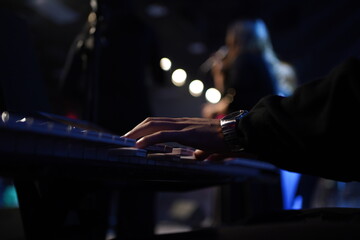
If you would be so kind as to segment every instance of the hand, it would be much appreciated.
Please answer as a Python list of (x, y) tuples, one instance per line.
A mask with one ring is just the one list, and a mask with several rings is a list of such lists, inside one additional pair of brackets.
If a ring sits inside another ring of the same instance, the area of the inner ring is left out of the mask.
[(146, 119), (130, 131), (123, 136), (125, 137), (139, 140), (136, 143), (136, 147), (141, 148), (145, 148), (145, 147), (160, 143), (173, 142), (192, 147), (197, 149), (195, 152), (195, 157), (200, 160), (206, 159), (210, 155), (214, 153), (221, 154), (229, 153), (229, 149), (223, 140), (223, 136), (220, 125), (220, 119), (190, 118), (174, 118), (152, 117)]

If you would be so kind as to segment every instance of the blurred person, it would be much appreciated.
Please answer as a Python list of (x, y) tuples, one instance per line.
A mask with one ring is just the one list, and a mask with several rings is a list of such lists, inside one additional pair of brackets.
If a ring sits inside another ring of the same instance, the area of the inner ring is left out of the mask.
[[(138, 16), (133, 1), (103, 0), (91, 0), (90, 5), (92, 9), (83, 28), (74, 41), (65, 64), (61, 81), (60, 92), (62, 99), (62, 113), (68, 116), (88, 121), (106, 130), (116, 134), (122, 133), (147, 116), (152, 114), (151, 98), (149, 90), (152, 84), (162, 85), (164, 80), (162, 71), (159, 65), (160, 58), (158, 51), (157, 39), (154, 30)], [(100, 217), (115, 219), (116, 222), (120, 222), (130, 214), (131, 208), (123, 209), (134, 193), (127, 192), (124, 198), (123, 187), (113, 189), (107, 189), (103, 191), (94, 192), (92, 198), (97, 201), (93, 206), (94, 216), (102, 222), (98, 230), (94, 229), (104, 239), (109, 228), (107, 219), (103, 221)], [(145, 215), (154, 196), (150, 193), (143, 197), (149, 200), (145, 203), (139, 204), (137, 209)], [(115, 208), (122, 209), (122, 213), (113, 213), (109, 216), (109, 208)], [(82, 199), (82, 195), (74, 198), (74, 202)], [(77, 206), (80, 216), (84, 215), (81, 211), (81, 206)], [(122, 231), (119, 226), (112, 226), (117, 231)], [(121, 199), (117, 199), (117, 195), (121, 195)], [(86, 189), (87, 185), (81, 188)], [(85, 213), (85, 223), (87, 218)]]
[(63, 71), (60, 87), (60, 94), (63, 98), (63, 114), (93, 122), (102, 127), (115, 133), (121, 133), (152, 113), (149, 89), (152, 84), (163, 85), (164, 79), (159, 63), (160, 59), (156, 35), (152, 28), (144, 22), (136, 14), (133, 1), (100, 0), (102, 1), (93, 0), (89, 2), (93, 10), (89, 14), (88, 19), (83, 28), (76, 38), (69, 52)]
[(274, 93), (285, 96), (291, 95), (297, 85), (297, 81), (295, 71), (291, 65), (280, 60), (276, 55), (273, 49), (268, 30), (264, 22), (259, 18), (254, 20), (239, 20), (235, 21), (228, 26), (225, 39), (226, 46), (219, 49), (211, 58), (212, 67), (211, 72), (215, 88), (221, 92), (222, 98), (219, 103), (213, 104), (209, 103), (204, 105), (202, 113), (203, 117), (211, 118), (223, 115), (233, 111), (238, 108), (251, 109), (260, 98), (266, 95)]
[[(360, 181), (357, 159), (358, 140), (356, 140), (360, 133), (360, 118), (356, 111), (360, 106), (360, 59), (356, 57), (351, 57), (337, 66), (327, 75), (299, 86), (291, 96), (269, 95), (261, 98), (255, 106), (248, 111), (242, 110), (230, 114), (221, 119), (191, 118), (147, 118), (123, 136), (130, 138), (137, 139), (137, 147), (142, 148), (158, 143), (175, 142), (196, 148), (194, 155), (196, 160), (219, 161), (225, 161), (230, 157), (245, 157), (249, 159), (257, 159), (271, 163), (282, 169), (345, 182)], [(304, 239), (309, 237), (325, 239), (356, 239), (360, 237), (360, 210), (356, 208), (317, 208), (319, 209), (285, 210), (254, 219), (239, 226), (229, 226), (221, 228), (215, 230), (210, 239), (262, 239), (269, 236), (275, 239)]]

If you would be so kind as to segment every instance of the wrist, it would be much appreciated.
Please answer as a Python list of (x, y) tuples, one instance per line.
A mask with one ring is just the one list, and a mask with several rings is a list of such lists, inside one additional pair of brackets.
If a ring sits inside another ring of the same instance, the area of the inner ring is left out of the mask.
[(239, 152), (244, 150), (244, 138), (241, 134), (241, 133), (238, 129), (238, 124), (241, 118), (242, 118), (248, 114), (248, 110), (241, 110), (234, 112), (227, 115), (220, 120), (220, 123), (222, 131), (226, 145), (230, 148), (231, 152)]

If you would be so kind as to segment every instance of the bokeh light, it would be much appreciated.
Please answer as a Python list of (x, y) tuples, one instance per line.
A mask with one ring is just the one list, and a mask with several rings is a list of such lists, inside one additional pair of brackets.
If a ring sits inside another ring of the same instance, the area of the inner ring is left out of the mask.
[(189, 91), (192, 96), (196, 97), (201, 96), (202, 92), (203, 92), (204, 86), (203, 82), (201, 80), (195, 79), (197, 80), (193, 80), (189, 85)]
[(176, 69), (172, 74), (172, 82), (174, 85), (179, 87), (184, 85), (187, 77), (187, 72), (186, 74), (185, 70), (181, 69)]
[(206, 100), (211, 103), (218, 103), (221, 99), (221, 93), (215, 88), (210, 88), (206, 91), (205, 96)]
[(160, 65), (161, 69), (165, 71), (169, 71), (171, 69), (172, 63), (170, 59), (165, 57), (160, 60)]

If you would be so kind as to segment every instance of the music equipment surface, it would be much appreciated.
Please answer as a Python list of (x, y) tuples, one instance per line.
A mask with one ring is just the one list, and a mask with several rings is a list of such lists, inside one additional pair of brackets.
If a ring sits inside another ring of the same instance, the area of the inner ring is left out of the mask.
[(158, 144), (145, 149), (139, 149), (135, 147), (135, 140), (112, 134), (91, 124), (47, 113), (38, 113), (30, 115), (2, 112), (0, 123), (0, 164), (3, 170), (9, 169), (16, 173), (28, 175), (74, 176), (107, 179), (164, 182), (205, 183), (224, 182), (245, 177), (258, 176), (270, 177), (277, 176), (278, 171), (273, 165), (253, 160), (241, 159), (231, 159), (220, 162), (198, 161), (192, 157), (193, 149), (185, 147), (172, 146), (165, 144)]

